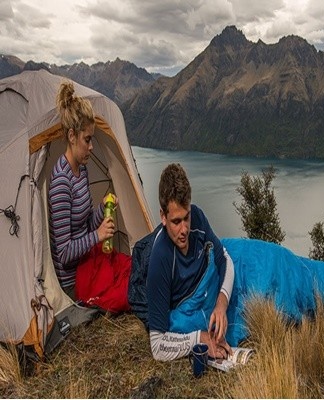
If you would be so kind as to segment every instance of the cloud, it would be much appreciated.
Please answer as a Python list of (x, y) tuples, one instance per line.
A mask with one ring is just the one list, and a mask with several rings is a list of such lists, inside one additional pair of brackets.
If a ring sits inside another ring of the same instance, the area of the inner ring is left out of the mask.
[(0, 21), (2, 22), (7, 20), (13, 17), (13, 12), (10, 1), (8, 0), (3, 0), (0, 4)]
[(84, 7), (81, 11), (96, 18), (91, 28), (91, 42), (102, 54), (106, 54), (110, 60), (115, 57), (109, 56), (118, 46), (119, 50), (118, 56), (123, 59), (128, 59), (140, 66), (144, 66), (151, 70), (170, 68), (181, 68), (187, 64), (207, 46), (213, 37), (225, 27), (224, 20), (231, 22), (231, 8), (227, 1), (222, 0), (196, 1), (180, 1), (168, 0), (159, 3), (146, 0), (140, 1), (128, 1), (113, 3), (106, 7), (106, 1), (98, 0), (95, 4), (91, 3), (88, 8)]
[(114, 60), (118, 57), (132, 62), (151, 71), (159, 71), (166, 74), (173, 74), (181, 69), (206, 48), (215, 35), (219, 35), (227, 25), (234, 25), (244, 33), (248, 39), (257, 42), (260, 38), (266, 43), (275, 43), (283, 36), (293, 34), (301, 36), (319, 49), (323, 49), (324, 39), (324, 8), (321, 0), (257, 0), (167, 0), (161, 1), (141, 0), (2, 0), (0, 4), (0, 47), (2, 52), (20, 57), (23, 61), (32, 60), (39, 62), (44, 61), (60, 65), (83, 61), (89, 64)]

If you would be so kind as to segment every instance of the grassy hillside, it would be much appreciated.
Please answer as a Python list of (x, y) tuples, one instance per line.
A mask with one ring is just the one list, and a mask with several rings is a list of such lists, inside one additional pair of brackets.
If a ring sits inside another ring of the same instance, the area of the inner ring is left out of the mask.
[(188, 358), (166, 363), (154, 361), (151, 355), (148, 336), (141, 322), (132, 315), (125, 314), (115, 318), (101, 317), (89, 325), (80, 327), (72, 332), (63, 344), (59, 346), (46, 363), (39, 365), (37, 374), (28, 378), (21, 376), (17, 364), (15, 353), (1, 350), (0, 359), (0, 398), (321, 398), (324, 394), (323, 382), (324, 348), (323, 342), (324, 328), (324, 308), (322, 302), (318, 302), (316, 321), (305, 321), (298, 327), (287, 327), (275, 311), (272, 304), (255, 298), (247, 307), (247, 320), (251, 335), (250, 340), (245, 344), (256, 348), (257, 352), (247, 365), (226, 373), (211, 369), (201, 379), (195, 379), (192, 374)]

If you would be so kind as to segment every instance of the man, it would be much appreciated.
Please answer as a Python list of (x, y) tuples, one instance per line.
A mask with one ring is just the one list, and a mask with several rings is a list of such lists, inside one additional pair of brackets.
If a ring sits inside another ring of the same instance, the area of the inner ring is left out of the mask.
[(179, 164), (171, 164), (162, 171), (159, 186), (159, 197), (162, 228), (156, 235), (149, 262), (147, 281), (148, 315), (152, 354), (155, 359), (164, 361), (178, 358), (188, 355), (195, 343), (207, 343), (210, 357), (225, 358), (232, 350), (225, 340), (225, 336), (227, 328), (227, 318), (226, 313), (233, 286), (234, 274), (234, 269), (232, 260), (211, 228), (202, 210), (191, 204), (191, 187), (185, 171)]

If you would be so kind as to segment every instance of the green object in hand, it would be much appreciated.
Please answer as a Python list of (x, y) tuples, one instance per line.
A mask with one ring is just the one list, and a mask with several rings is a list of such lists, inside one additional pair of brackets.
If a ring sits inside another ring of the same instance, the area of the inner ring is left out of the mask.
[[(106, 218), (110, 217), (114, 218), (115, 203), (115, 199), (113, 195), (109, 193), (105, 201), (104, 212), (104, 217)], [(110, 253), (113, 249), (113, 236), (112, 238), (103, 241), (102, 250), (105, 253)]]

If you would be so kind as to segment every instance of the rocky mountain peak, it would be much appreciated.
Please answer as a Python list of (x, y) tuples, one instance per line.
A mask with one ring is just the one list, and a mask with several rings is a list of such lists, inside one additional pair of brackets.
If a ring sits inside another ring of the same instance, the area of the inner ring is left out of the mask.
[(171, 150), (190, 150), (239, 155), (298, 158), (324, 158), (324, 122), (322, 115), (324, 104), (324, 61), (323, 52), (317, 52), (313, 46), (297, 36), (284, 37), (277, 43), (268, 45), (260, 40), (256, 43), (246, 39), (242, 32), (232, 25), (225, 28), (221, 34), (214, 37), (209, 46), (173, 78), (167, 80), (159, 80), (143, 90), (134, 98), (122, 105), (128, 134), (133, 145)]
[(284, 37), (280, 39), (277, 45), (275, 45), (276, 49), (276, 59), (286, 59), (289, 57), (294, 59), (297, 65), (301, 67), (311, 67), (315, 68), (318, 64), (319, 59), (317, 51), (314, 46), (309, 44), (306, 40), (298, 36), (293, 35), (289, 35)]
[(250, 43), (246, 38), (241, 30), (239, 30), (234, 26), (227, 26), (222, 32), (221, 34), (214, 37), (211, 42), (211, 46), (219, 47), (228, 46), (235, 48), (243, 47)]
[(128, 99), (134, 96), (141, 89), (155, 81), (156, 78), (150, 74), (143, 68), (139, 68), (134, 64), (130, 62), (122, 60), (117, 57), (115, 61), (99, 62), (90, 66), (83, 61), (69, 65), (58, 66), (55, 64), (49, 64), (44, 62), (38, 63), (30, 60), (26, 63), (14, 56), (0, 54), (0, 79), (9, 76), (18, 74), (25, 70), (34, 70), (45, 69), (54, 74), (66, 77), (102, 93), (120, 105)]
[(0, 54), (0, 79), (9, 76), (17, 74), (21, 72), (25, 64), (24, 62), (17, 57), (10, 55)]
[(0, 56), (0, 77), (16, 74), (27, 68), (38, 69), (48, 67), (52, 73), (67, 77), (107, 95), (121, 107), (125, 120), (127, 133), (132, 145), (170, 150), (190, 150), (260, 157), (315, 158), (324, 159), (324, 121), (323, 117), (324, 101), (324, 53), (297, 36), (292, 35), (281, 38), (278, 43), (267, 44), (260, 40), (255, 43), (246, 39), (242, 32), (234, 26), (229, 26), (212, 39), (211, 43), (174, 77), (162, 77), (156, 80), (144, 69), (118, 58), (114, 61), (100, 62), (90, 66), (84, 63), (60, 66), (32, 62), (24, 63), (13, 56)]

